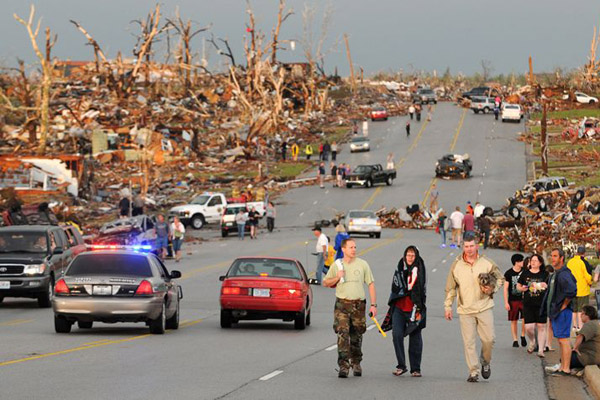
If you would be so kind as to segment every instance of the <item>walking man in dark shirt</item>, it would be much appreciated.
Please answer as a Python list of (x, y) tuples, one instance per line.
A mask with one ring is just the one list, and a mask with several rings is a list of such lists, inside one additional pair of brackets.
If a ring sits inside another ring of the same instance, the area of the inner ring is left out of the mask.
[(511, 325), (511, 331), (513, 339), (513, 347), (519, 347), (519, 343), (517, 339), (518, 327), (519, 318), (522, 322), (521, 333), (521, 346), (525, 347), (527, 343), (525, 336), (525, 326), (523, 318), (523, 293), (518, 290), (517, 285), (520, 276), (523, 270), (524, 257), (520, 254), (514, 254), (511, 258), (512, 267), (504, 273), (505, 280), (504, 287), (504, 296), (505, 308), (508, 312), (508, 319)]

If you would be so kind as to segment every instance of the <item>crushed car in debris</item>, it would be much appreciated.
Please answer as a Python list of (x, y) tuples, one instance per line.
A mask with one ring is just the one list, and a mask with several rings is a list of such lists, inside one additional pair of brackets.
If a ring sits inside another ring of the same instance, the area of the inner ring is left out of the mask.
[(457, 154), (447, 154), (437, 161), (436, 166), (436, 177), (449, 178), (447, 179), (456, 177), (461, 178), (469, 178), (472, 168), (472, 163), (468, 154), (461, 155)]

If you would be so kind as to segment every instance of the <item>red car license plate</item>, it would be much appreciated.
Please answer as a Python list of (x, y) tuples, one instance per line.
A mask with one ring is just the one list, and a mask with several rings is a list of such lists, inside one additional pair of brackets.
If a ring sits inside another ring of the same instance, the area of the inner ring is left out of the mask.
[(256, 297), (269, 297), (270, 295), (270, 289), (255, 289), (257, 288), (253, 289), (253, 296)]

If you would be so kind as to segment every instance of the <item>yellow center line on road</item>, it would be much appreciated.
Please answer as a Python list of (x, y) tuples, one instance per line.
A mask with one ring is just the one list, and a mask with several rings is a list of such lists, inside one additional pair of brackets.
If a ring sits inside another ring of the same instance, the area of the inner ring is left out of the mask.
[(14, 319), (16, 320), (11, 320), (1, 323), (0, 322), (0, 326), (12, 326), (27, 323), (34, 321), (30, 319)]
[[(450, 151), (453, 152), (463, 125), (465, 116), (467, 112), (466, 108), (463, 112), (460, 120), (456, 130), (450, 147)], [(424, 197), (421, 203), (421, 207), (425, 207), (426, 202), (427, 202), (432, 190), (433, 185), (437, 182), (437, 177), (433, 177), (428, 188), (425, 192)]]
[(84, 343), (83, 346), (95, 345), (96, 344), (106, 342), (112, 339), (103, 339), (101, 340), (100, 340), (92, 342)]
[(363, 250), (358, 253), (359, 256), (362, 256), (374, 250), (379, 248), (390, 244), (398, 240), (403, 236), (403, 232), (399, 232), (392, 238), (382, 241)]
[(361, 209), (365, 209), (371, 205), (379, 193), (381, 192), (382, 188), (383, 187), (378, 187), (372, 194), (369, 198), (363, 205)]
[[(149, 337), (154, 335), (149, 333), (147, 334), (139, 335), (127, 338), (94, 342), (86, 345), (85, 344), (74, 348), (57, 351), (55, 352), (38, 354), (28, 357), (1, 362), (0, 363), (0, 367), (46, 358), (67, 354), (89, 349), (101, 347), (109, 345), (129, 342)], [(202, 319), (191, 321), (184, 325), (180, 325), (181, 328), (185, 328), (200, 323)]]

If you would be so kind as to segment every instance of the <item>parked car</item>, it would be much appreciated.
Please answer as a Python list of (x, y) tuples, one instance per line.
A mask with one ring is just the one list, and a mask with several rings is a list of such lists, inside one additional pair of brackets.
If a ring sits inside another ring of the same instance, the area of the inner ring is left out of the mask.
[(370, 237), (380, 238), (382, 229), (379, 217), (373, 211), (359, 210), (350, 210), (345, 217), (346, 227), (348, 234), (366, 234)]
[(50, 307), (55, 282), (62, 274), (73, 257), (73, 249), (62, 227), (51, 225), (15, 225), (7, 227), (0, 227), (0, 303), (6, 297), (21, 297), (37, 299), (39, 306), (43, 308)]
[(447, 154), (436, 162), (436, 177), (445, 177), (449, 178), (454, 177), (469, 178), (472, 168), (472, 163), (468, 154), (461, 155), (459, 154)]
[[(598, 98), (590, 96), (582, 92), (575, 92), (575, 99), (578, 103), (589, 104), (593, 104), (598, 103)], [(569, 98), (569, 94), (565, 94), (564, 96), (563, 94), (563, 100), (567, 100)]]
[(125, 249), (103, 250), (85, 252), (76, 257), (68, 267), (63, 277), (56, 282), (55, 295), (52, 301), (56, 333), (69, 333), (75, 321), (80, 329), (91, 329), (95, 321), (108, 323), (123, 322), (145, 322), (149, 327), (151, 333), (162, 334), (168, 329), (177, 329), (179, 325), (180, 300), (183, 296), (182, 288), (173, 281), (181, 276), (181, 272), (174, 270), (169, 273), (164, 264), (154, 254)]
[[(222, 216), (221, 221), (221, 231), (222, 237), (227, 237), (230, 232), (237, 232), (237, 224), (235, 220), (236, 215), (242, 208), (246, 214), (249, 211), (245, 203), (239, 203), (237, 204), (228, 204), (225, 209)], [(245, 223), (245, 231), (248, 232), (250, 231), (250, 225)]]
[(462, 93), (462, 97), (465, 98), (472, 99), (472, 97), (492, 97), (498, 95), (498, 91), (496, 89), (486, 86), (480, 86), (482, 87), (477, 87), (473, 88), (470, 90)]
[(493, 98), (489, 97), (473, 96), (471, 99), (471, 104), (470, 108), (476, 115), (480, 112), (485, 114), (489, 112), (494, 110), (495, 102)]
[(370, 117), (372, 121), (381, 120), (388, 120), (388, 114), (387, 110), (383, 107), (379, 106), (372, 108), (370, 112), (369, 113), (369, 117)]
[[(215, 192), (206, 192), (197, 196), (188, 204), (174, 207), (170, 209), (169, 216), (178, 216), (183, 224), (192, 226), (195, 229), (201, 229), (206, 223), (216, 223), (220, 222), (224, 210), (229, 201), (224, 194)], [(254, 207), (257, 212), (262, 216), (265, 214), (265, 205), (262, 200), (257, 202), (249, 202), (245, 203), (248, 208)]]
[(422, 88), (423, 89), (418, 89), (412, 96), (413, 102), (422, 103), (422, 104), (427, 103), (427, 104), (432, 103), (437, 104), (437, 96), (433, 90), (432, 89)]
[(350, 152), (366, 151), (370, 151), (370, 141), (367, 137), (361, 136), (356, 136), (351, 139), (350, 146)]
[(380, 164), (374, 164), (372, 165), (358, 165), (346, 178), (346, 187), (350, 188), (354, 186), (363, 186), (369, 188), (378, 183), (385, 183), (390, 187), (396, 177), (396, 169), (388, 169), (384, 170)]
[(501, 116), (502, 122), (511, 121), (515, 121), (520, 122), (523, 117), (523, 111), (520, 105), (516, 104), (503, 104), (502, 109)]
[(219, 278), (222, 283), (220, 298), (221, 311), (220, 318), (220, 324), (222, 328), (228, 328), (242, 320), (253, 320), (280, 319), (284, 321), (294, 321), (294, 329), (302, 330), (311, 323), (311, 310), (313, 302), (313, 294), (310, 285), (318, 282), (314, 279), (309, 279), (301, 263), (295, 259), (268, 257), (243, 257), (235, 260), (230, 267), (226, 275)]
[(155, 233), (154, 229), (156, 221), (154, 217), (143, 215), (139, 215), (134, 217), (118, 219), (104, 224), (100, 229), (98, 234), (93, 241), (96, 244), (138, 245), (153, 245), (155, 240)]
[(548, 177), (540, 178), (536, 180), (529, 182), (521, 189), (521, 196), (529, 196), (539, 191), (552, 191), (568, 189), (574, 185), (572, 183), (568, 182), (566, 178), (561, 176), (555, 177)]

